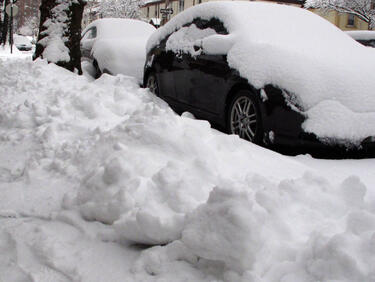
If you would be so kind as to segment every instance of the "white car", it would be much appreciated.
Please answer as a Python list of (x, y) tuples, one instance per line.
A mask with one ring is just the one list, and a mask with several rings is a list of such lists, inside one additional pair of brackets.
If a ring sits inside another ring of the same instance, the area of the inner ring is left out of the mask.
[(375, 31), (359, 30), (357, 31), (347, 31), (346, 33), (353, 38), (353, 39), (366, 46), (375, 48)]
[(95, 20), (83, 30), (82, 34), (81, 45), (82, 59), (91, 62), (95, 68), (96, 72), (95, 76), (98, 77), (103, 73), (107, 73), (115, 75), (122, 74), (136, 77), (141, 82), (143, 75), (143, 67), (145, 59), (145, 48), (147, 41), (151, 34), (155, 31), (155, 27), (142, 21), (130, 19), (108, 18)]
[(18, 50), (23, 51), (28, 51), (32, 50), (33, 45), (28, 37), (16, 34), (15, 35), (14, 33), (13, 38), (14, 43)]

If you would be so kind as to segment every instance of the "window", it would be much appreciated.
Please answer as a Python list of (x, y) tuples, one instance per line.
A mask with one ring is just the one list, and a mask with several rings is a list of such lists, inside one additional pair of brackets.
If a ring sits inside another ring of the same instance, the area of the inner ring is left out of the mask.
[(348, 26), (354, 26), (355, 22), (355, 16), (351, 14), (348, 14), (347, 25)]
[(202, 2), (202, 0), (198, 0), (198, 4), (201, 4)]
[(184, 9), (184, 0), (179, 0), (179, 12), (183, 11)]
[(157, 6), (153, 6), (155, 7), (154, 13), (154, 17), (157, 18), (158, 16), (158, 11)]
[(97, 34), (97, 30), (96, 27), (93, 27), (91, 28), (83, 35), (82, 40), (92, 39), (96, 38)]
[(149, 18), (150, 8), (151, 7), (147, 7), (147, 18)]

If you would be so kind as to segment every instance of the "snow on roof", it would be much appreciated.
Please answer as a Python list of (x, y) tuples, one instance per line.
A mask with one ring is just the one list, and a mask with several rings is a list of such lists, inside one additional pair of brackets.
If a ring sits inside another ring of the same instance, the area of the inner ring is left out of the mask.
[(375, 31), (361, 30), (357, 30), (359, 31), (346, 31), (346, 33), (354, 39), (357, 40), (375, 40)]
[(94, 26), (98, 27), (97, 28), (97, 36), (100, 38), (108, 38), (131, 37), (141, 37), (148, 36), (156, 29), (151, 25), (142, 21), (133, 19), (113, 18), (104, 18), (96, 20), (87, 26), (83, 32), (83, 33), (87, 30)]
[[(174, 31), (198, 17), (208, 20), (215, 17), (221, 20), (230, 34), (217, 37), (210, 45), (215, 46), (228, 46), (227, 59), (230, 66), (235, 69), (254, 86), (259, 89), (268, 84), (275, 85), (295, 95), (307, 118), (304, 127), (305, 131), (314, 133), (323, 138), (346, 139), (358, 144), (362, 140), (371, 135), (375, 135), (375, 52), (362, 46), (353, 40), (335, 26), (311, 12), (303, 9), (284, 5), (276, 5), (268, 3), (235, 1), (229, 2), (210, 2), (192, 7), (173, 18), (164, 26), (156, 31), (149, 40), (147, 46), (148, 51), (158, 44), (161, 40)], [(328, 107), (330, 114), (325, 114), (322, 121), (323, 114), (327, 109), (326, 100), (333, 101), (341, 106), (332, 108)], [(351, 114), (343, 116), (342, 109)], [(342, 120), (336, 117), (341, 116)]]

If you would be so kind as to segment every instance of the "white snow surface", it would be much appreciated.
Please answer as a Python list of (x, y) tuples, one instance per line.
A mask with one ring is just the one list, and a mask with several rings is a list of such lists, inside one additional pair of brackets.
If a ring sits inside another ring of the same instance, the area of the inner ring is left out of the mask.
[(151, 25), (142, 21), (130, 19), (108, 18), (97, 20), (87, 26), (83, 33), (87, 30), (94, 26), (97, 28), (97, 36), (92, 47), (92, 55), (97, 61), (102, 72), (106, 70), (115, 75), (117, 74), (130, 75), (136, 77), (140, 83), (143, 81), (143, 71), (146, 55), (145, 47), (149, 37), (156, 29)]
[[(375, 51), (360, 45), (332, 24), (307, 10), (290, 6), (256, 2), (233, 1), (229, 2), (222, 1), (206, 3), (192, 7), (175, 17), (151, 36), (147, 44), (148, 51), (158, 44), (161, 40), (179, 28), (184, 27), (171, 36), (167, 43), (177, 34), (185, 32), (188, 28), (183, 26), (198, 17), (208, 20), (215, 17), (222, 21), (229, 34), (217, 36), (213, 39), (209, 36), (202, 40), (203, 48), (207, 39), (209, 45), (205, 52), (209, 54), (216, 54), (223, 51), (223, 44), (227, 49), (227, 59), (230, 66), (235, 69), (255, 87), (259, 89), (270, 83), (295, 95), (307, 118), (303, 126), (305, 131), (314, 133), (320, 138), (334, 142), (342, 142), (357, 145), (364, 139), (375, 134)], [(346, 114), (354, 118), (347, 127), (347, 119), (339, 119), (335, 117)], [(339, 104), (339, 107), (329, 108), (332, 114), (326, 114), (328, 103)], [(187, 42), (182, 42), (180, 49), (184, 50)], [(179, 49), (175, 43), (173, 50)], [(336, 126), (341, 129), (332, 131)]]
[[(6, 58), (0, 61), (0, 187), (0, 281), (260, 281), (375, 281), (375, 160), (318, 160), (307, 156), (287, 157), (211, 129), (208, 122), (197, 120), (190, 114), (177, 115), (162, 101), (145, 89), (140, 89), (135, 78), (121, 75), (115, 76), (104, 75), (94, 82), (89, 76), (80, 76), (40, 60)], [(156, 245), (148, 248), (133, 243)]]

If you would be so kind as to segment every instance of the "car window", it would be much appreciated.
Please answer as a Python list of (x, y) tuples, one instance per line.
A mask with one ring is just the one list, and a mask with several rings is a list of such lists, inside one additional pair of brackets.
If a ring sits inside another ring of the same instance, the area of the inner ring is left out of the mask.
[(83, 40), (93, 39), (96, 38), (97, 34), (97, 28), (95, 27), (93, 27), (88, 30), (86, 32), (83, 36), (82, 39)]
[(195, 18), (192, 23), (196, 25), (199, 29), (204, 29), (209, 28), (214, 29), (217, 34), (221, 34), (226, 35), (228, 34), (228, 32), (221, 21), (220, 20), (216, 18), (211, 18), (210, 20), (206, 20), (199, 18)]

